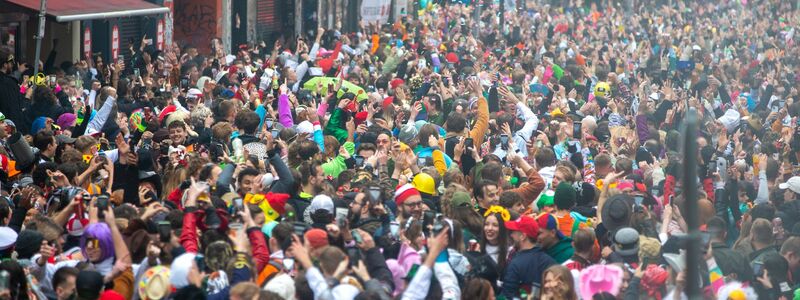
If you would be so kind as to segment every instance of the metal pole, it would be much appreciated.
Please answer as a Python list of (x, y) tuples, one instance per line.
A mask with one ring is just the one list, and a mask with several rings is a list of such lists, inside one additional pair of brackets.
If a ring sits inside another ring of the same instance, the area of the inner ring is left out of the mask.
[(41, 0), (40, 3), (39, 22), (38, 31), (36, 37), (35, 55), (34, 62), (34, 77), (39, 71), (39, 60), (41, 53), (41, 45), (44, 34), (46, 21), (46, 0)]
[(686, 293), (689, 299), (702, 299), (701, 290), (699, 284), (701, 281), (698, 266), (703, 262), (700, 242), (698, 205), (697, 202), (697, 164), (698, 146), (696, 141), (698, 126), (697, 110), (687, 107), (683, 137), (684, 158), (683, 171), (683, 189), (685, 198), (683, 211), (687, 213), (685, 220), (688, 226), (686, 257)]

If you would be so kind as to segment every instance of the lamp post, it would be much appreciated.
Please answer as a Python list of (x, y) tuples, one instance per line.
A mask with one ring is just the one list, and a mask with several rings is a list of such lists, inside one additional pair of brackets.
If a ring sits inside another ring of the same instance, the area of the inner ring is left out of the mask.
[(46, 4), (47, 0), (40, 0), (39, 22), (38, 31), (35, 37), (36, 41), (35, 49), (34, 76), (39, 73), (39, 59), (41, 52), (41, 45), (44, 34), (46, 22)]
[(699, 226), (699, 218), (697, 198), (698, 193), (697, 188), (697, 160), (698, 146), (696, 141), (698, 126), (698, 117), (697, 111), (693, 108), (689, 108), (686, 114), (683, 136), (683, 154), (684, 158), (683, 171), (683, 187), (685, 198), (686, 221), (688, 228), (686, 254), (686, 294), (689, 299), (702, 299), (701, 289), (698, 285), (700, 281), (700, 275), (698, 265), (703, 263), (701, 248)]

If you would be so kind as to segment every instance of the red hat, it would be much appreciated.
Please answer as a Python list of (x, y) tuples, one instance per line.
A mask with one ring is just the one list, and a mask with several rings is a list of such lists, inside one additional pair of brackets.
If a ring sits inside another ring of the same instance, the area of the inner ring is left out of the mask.
[(539, 227), (535, 219), (526, 215), (524, 215), (516, 220), (504, 223), (508, 230), (521, 232), (530, 238), (536, 239), (538, 235), (538, 231)]
[(446, 61), (450, 63), (455, 64), (459, 62), (459, 58), (457, 56), (454, 52), (449, 52), (451, 53), (447, 53), (445, 56)]
[(333, 59), (329, 58), (327, 58), (319, 60), (318, 64), (321, 69), (322, 67), (322, 69), (324, 73), (328, 73), (331, 68), (332, 68), (333, 64)]
[(367, 118), (369, 112), (363, 111), (356, 113), (354, 119), (355, 125), (357, 126), (365, 122)]
[(228, 70), (228, 74), (236, 74), (238, 71), (238, 67), (234, 65), (230, 66)]
[(397, 206), (401, 205), (409, 198), (413, 196), (421, 197), (421, 196), (417, 189), (410, 184), (405, 184), (397, 187), (395, 194), (395, 201)]
[(382, 108), (385, 109), (389, 106), (393, 104), (394, 100), (394, 96), (390, 96), (384, 99), (382, 104)]
[(177, 109), (178, 108), (174, 105), (168, 105), (162, 110), (158, 117), (159, 119), (159, 123), (163, 123), (164, 119), (170, 114), (176, 111)]
[(390, 81), (390, 87), (391, 89), (395, 89), (399, 86), (403, 84), (404, 84), (404, 80), (400, 78), (396, 78)]
[(100, 300), (123, 300), (126, 298), (117, 292), (113, 290), (106, 290), (100, 294)]
[(289, 198), (289, 194), (268, 192), (265, 196), (265, 198), (269, 203), (270, 205), (278, 214), (283, 215), (285, 214), (285, 206)]
[(305, 239), (307, 240), (312, 249), (316, 249), (327, 246), (329, 245), (327, 232), (321, 229), (316, 228), (308, 231), (304, 234)]

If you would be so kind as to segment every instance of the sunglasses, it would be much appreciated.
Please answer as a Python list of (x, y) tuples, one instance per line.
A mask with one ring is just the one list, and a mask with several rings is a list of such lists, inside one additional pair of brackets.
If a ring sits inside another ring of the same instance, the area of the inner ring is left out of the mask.
[(86, 243), (86, 248), (89, 249), (99, 249), (99, 240), (95, 239), (88, 239)]

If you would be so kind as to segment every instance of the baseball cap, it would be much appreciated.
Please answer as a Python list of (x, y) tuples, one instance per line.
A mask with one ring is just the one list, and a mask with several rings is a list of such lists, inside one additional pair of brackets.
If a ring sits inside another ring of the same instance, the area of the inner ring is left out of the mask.
[(506, 229), (513, 231), (518, 231), (524, 234), (530, 238), (537, 238), (539, 228), (537, 223), (535, 219), (526, 215), (524, 215), (519, 218), (513, 221), (505, 223)]
[(564, 234), (560, 231), (558, 227), (558, 223), (555, 217), (548, 213), (546, 213), (539, 216), (536, 221), (539, 228), (543, 228), (549, 230), (554, 230), (558, 238), (560, 239), (564, 238)]
[(779, 184), (779, 188), (785, 190), (785, 189), (789, 189), (795, 193), (800, 193), (800, 176), (795, 176), (790, 178), (787, 182)]

